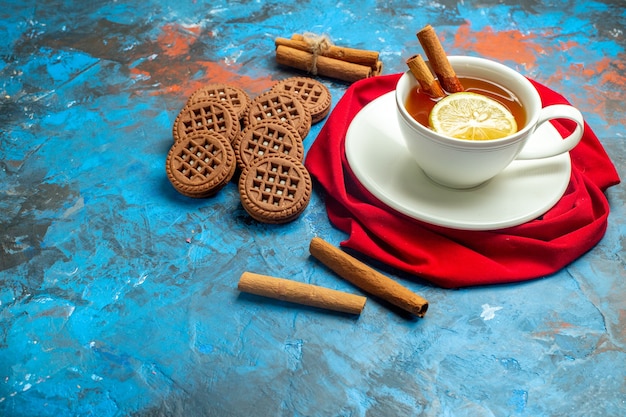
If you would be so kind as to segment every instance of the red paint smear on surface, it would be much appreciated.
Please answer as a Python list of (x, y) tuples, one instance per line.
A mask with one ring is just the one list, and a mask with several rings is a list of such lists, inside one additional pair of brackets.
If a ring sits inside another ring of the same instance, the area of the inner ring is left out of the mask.
[(546, 321), (547, 330), (533, 332), (534, 337), (542, 339), (549, 338), (553, 337), (553, 335), (566, 333), (570, 329), (574, 327), (571, 323), (562, 321)]
[[(622, 107), (622, 103), (626, 101), (626, 62), (621, 55), (615, 59), (606, 58), (595, 62), (574, 63), (567, 67), (553, 69), (547, 80), (542, 80), (545, 84), (559, 92), (565, 80), (579, 86), (580, 90), (568, 97), (577, 108), (588, 110), (603, 116), (609, 124), (624, 124)], [(544, 38), (556, 35), (550, 31), (527, 34), (514, 30), (496, 32), (490, 26), (475, 32), (468, 23), (459, 27), (454, 37), (454, 47), (458, 49), (501, 62), (509, 61), (523, 66), (529, 72), (538, 69), (540, 56), (561, 53), (581, 46), (576, 41), (555, 42), (553, 46), (546, 46)]]
[(543, 34), (530, 34), (526, 35), (518, 31), (513, 30), (496, 32), (492, 28), (487, 27), (478, 31), (473, 31), (469, 25), (463, 25), (459, 27), (454, 39), (454, 47), (468, 51), (473, 51), (483, 57), (492, 59), (498, 61), (512, 61), (524, 65), (528, 70), (536, 65), (537, 56), (546, 53), (545, 48), (540, 43), (536, 41)]
[[(255, 96), (270, 88), (276, 82), (270, 77), (252, 78), (238, 73), (239, 66), (232, 66), (228, 67), (219, 63), (208, 61), (198, 61), (186, 64), (185, 69), (189, 69), (194, 68), (193, 73), (201, 72), (207, 75), (201, 79), (182, 79), (181, 82), (166, 86), (163, 92), (185, 96), (188, 96), (199, 88), (207, 84), (214, 83), (222, 83), (237, 86), (243, 89), (251, 95)], [(169, 66), (161, 67), (158, 76), (167, 78), (170, 73), (178, 68)]]
[(606, 64), (597, 68), (598, 72), (600, 75), (600, 84), (607, 86), (614, 90), (618, 90), (622, 92), (626, 91), (626, 63), (623, 58), (615, 61), (613, 61), (607, 58), (600, 62), (600, 64)]
[[(257, 78), (241, 75), (241, 66), (197, 59), (190, 54), (190, 47), (203, 36), (215, 37), (214, 33), (210, 31), (203, 32), (201, 26), (183, 26), (174, 24), (164, 25), (155, 46), (161, 51), (154, 60), (145, 61), (130, 71), (134, 74), (139, 74), (150, 78), (151, 82), (162, 86), (161, 90), (154, 94), (173, 94), (187, 97), (195, 90), (209, 83), (225, 83), (237, 86), (254, 96), (270, 88), (276, 82), (269, 76)], [(204, 78), (197, 79), (197, 74), (205, 74)]]
[(130, 68), (130, 73), (132, 77), (132, 78), (137, 79), (141, 78), (145, 79), (149, 79), (150, 78), (150, 74), (137, 68)]
[(570, 99), (574, 105), (582, 110), (586, 108), (595, 113), (602, 116), (610, 125), (625, 124), (622, 107), (626, 99), (626, 62), (622, 56), (618, 56), (618, 59), (605, 58), (599, 61), (584, 63), (577, 63), (556, 72), (547, 80), (549, 85), (558, 85), (564, 80), (575, 80), (580, 87), (580, 92)]
[(190, 48), (195, 42), (200, 33), (200, 29), (197, 30), (196, 33), (178, 25), (170, 24), (164, 26), (162, 34), (158, 37), (157, 42), (164, 54), (171, 57), (175, 57), (184, 55), (188, 55)]

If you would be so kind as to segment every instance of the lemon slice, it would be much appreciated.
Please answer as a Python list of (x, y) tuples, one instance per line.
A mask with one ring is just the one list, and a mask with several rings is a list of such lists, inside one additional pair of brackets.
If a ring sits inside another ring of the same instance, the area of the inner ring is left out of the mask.
[(431, 128), (438, 133), (455, 138), (471, 140), (489, 140), (502, 138), (517, 132), (517, 124), (513, 115), (504, 105), (484, 95), (468, 92), (460, 92), (449, 95), (437, 102), (430, 114), (429, 121)]

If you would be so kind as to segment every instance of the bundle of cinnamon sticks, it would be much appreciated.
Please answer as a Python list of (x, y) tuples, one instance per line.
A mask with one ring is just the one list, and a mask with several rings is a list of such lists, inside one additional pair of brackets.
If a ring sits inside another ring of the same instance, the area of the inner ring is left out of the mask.
[[(432, 26), (428, 25), (418, 31), (416, 35), (429, 61), (432, 72), (420, 54), (417, 54), (409, 58), (406, 62), (410, 70), (419, 83), (422, 90), (433, 97), (443, 97), (445, 92), (452, 93), (464, 91), (464, 88), (457, 77), (455, 72), (448, 60), (447, 55), (442, 46)], [(432, 71), (437, 78), (435, 80)]]
[(337, 79), (348, 82), (352, 82), (381, 74), (383, 65), (379, 58), (379, 53), (374, 51), (337, 46), (333, 44), (327, 36), (322, 36), (306, 33), (308, 34), (293, 34), (291, 38), (275, 38), (276, 54), (276, 60), (279, 64), (291, 67), (312, 74)]

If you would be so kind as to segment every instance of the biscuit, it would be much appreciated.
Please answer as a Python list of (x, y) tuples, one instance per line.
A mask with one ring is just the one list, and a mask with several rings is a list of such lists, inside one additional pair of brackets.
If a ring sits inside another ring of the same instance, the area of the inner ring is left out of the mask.
[(208, 99), (216, 99), (220, 101), (228, 103), (234, 110), (239, 120), (243, 119), (247, 113), (251, 102), (250, 96), (242, 89), (232, 85), (220, 83), (213, 83), (199, 88), (191, 94), (187, 101), (187, 104), (191, 104)]
[(197, 131), (191, 133), (173, 144), (168, 153), (166, 161), (166, 172), (169, 180), (177, 191), (189, 197), (199, 198), (212, 196), (228, 183), (235, 173), (236, 163), (236, 158), (230, 141), (223, 136), (214, 132), (202, 131)]
[(244, 129), (239, 140), (235, 143), (234, 148), (238, 164), (241, 170), (245, 169), (253, 160), (272, 153), (287, 155), (291, 156), (299, 161), (303, 161), (304, 151), (302, 140), (297, 131), (290, 124), (282, 123), (270, 119), (266, 119), (251, 125)]
[(301, 99), (303, 103), (310, 111), (313, 124), (317, 123), (327, 116), (331, 107), (331, 93), (325, 85), (314, 79), (307, 77), (291, 77), (278, 82), (272, 88), (272, 90), (289, 92), (294, 94)]
[(286, 223), (294, 220), (305, 210), (311, 198), (312, 184), (310, 174), (302, 163), (291, 156), (276, 154), (268, 154), (254, 161), (244, 169), (239, 179), (239, 191), (241, 203), (245, 210), (253, 219), (265, 223), (277, 224)]
[(215, 99), (207, 99), (186, 104), (180, 112), (174, 122), (173, 131), (174, 140), (179, 141), (191, 133), (199, 131), (219, 133), (232, 142), (237, 138), (241, 131), (241, 126), (238, 118), (231, 105), (226, 102)]
[(247, 116), (244, 120), (245, 127), (258, 122), (267, 119), (277, 120), (289, 124), (294, 127), (302, 139), (306, 137), (310, 130), (311, 126), (311, 115), (300, 99), (292, 93), (270, 90), (258, 96), (253, 99)]

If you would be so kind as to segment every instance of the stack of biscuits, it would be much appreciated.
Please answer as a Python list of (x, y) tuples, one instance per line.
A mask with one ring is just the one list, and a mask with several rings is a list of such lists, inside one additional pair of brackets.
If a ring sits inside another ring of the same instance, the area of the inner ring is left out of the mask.
[(319, 122), (328, 114), (331, 106), (331, 96), (329, 90), (319, 81), (306, 77), (292, 77), (278, 82), (269, 90), (252, 99), (242, 88), (225, 84), (210, 84), (195, 91), (189, 98), (175, 120), (173, 128), (174, 142), (168, 153), (166, 161), (166, 172), (169, 180), (177, 191), (188, 197), (201, 198), (212, 196), (225, 186), (239, 169), (239, 192), (242, 205), (248, 214), (258, 221), (268, 223), (285, 223), (295, 219), (303, 212), (310, 200), (312, 188), (311, 177), (303, 164), (304, 152), (303, 141), (308, 134), (312, 124)]

